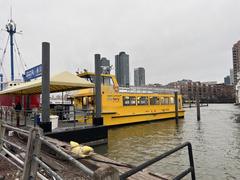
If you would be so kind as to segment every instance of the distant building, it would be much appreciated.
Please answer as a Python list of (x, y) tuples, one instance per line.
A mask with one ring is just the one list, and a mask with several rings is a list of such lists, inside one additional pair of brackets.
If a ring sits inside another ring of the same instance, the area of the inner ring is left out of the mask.
[(217, 84), (217, 81), (208, 81), (206, 82), (200, 82), (203, 84), (209, 85), (213, 85)]
[(130, 85), (129, 80), (129, 55), (124, 52), (120, 52), (119, 54), (115, 56), (115, 73), (119, 86), (126, 87), (128, 87)]
[(197, 88), (199, 92), (199, 97), (201, 102), (218, 103), (231, 103), (235, 102), (235, 93), (233, 87), (233, 85), (217, 84), (213, 84), (213, 82), (194, 82), (190, 80), (184, 80), (180, 81), (174, 82), (168, 84), (167, 87), (171, 88), (175, 88), (179, 89), (184, 101), (192, 100), (196, 100)]
[(140, 68), (135, 68), (134, 71), (134, 85), (137, 86), (145, 86), (145, 69), (142, 67), (138, 67)]
[(110, 74), (110, 69), (111, 71), (110, 64), (110, 60), (109, 60), (105, 57), (101, 58), (101, 59), (100, 63), (101, 61), (102, 71), (101, 73), (108, 74)]
[(236, 86), (237, 83), (240, 78), (238, 74), (240, 73), (240, 41), (238, 41), (238, 42), (234, 44), (232, 48), (233, 62), (233, 84)]
[(224, 78), (224, 84), (226, 85), (230, 85), (230, 76), (229, 75), (225, 77)]
[(165, 86), (159, 83), (155, 83), (151, 84), (147, 84), (146, 86), (148, 87), (152, 87), (156, 88), (161, 87), (165, 87)]
[(101, 60), (101, 66), (110, 66), (110, 59), (109, 61), (106, 57), (102, 57)]
[(234, 84), (234, 80), (233, 69), (230, 69), (230, 84), (233, 85)]

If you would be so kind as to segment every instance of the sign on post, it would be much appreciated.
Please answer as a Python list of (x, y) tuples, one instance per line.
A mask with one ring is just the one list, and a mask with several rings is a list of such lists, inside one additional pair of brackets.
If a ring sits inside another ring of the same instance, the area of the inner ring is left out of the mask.
[(37, 66), (36, 66), (25, 71), (25, 74), (23, 76), (25, 81), (30, 81), (32, 79), (36, 79), (34, 78), (41, 77), (42, 75), (42, 64), (41, 64)]

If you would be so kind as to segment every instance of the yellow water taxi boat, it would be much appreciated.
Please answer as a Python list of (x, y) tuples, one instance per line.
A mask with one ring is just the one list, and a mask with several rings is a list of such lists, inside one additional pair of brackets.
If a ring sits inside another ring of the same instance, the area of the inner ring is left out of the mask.
[[(140, 122), (157, 120), (174, 118), (175, 116), (174, 91), (177, 91), (173, 89), (154, 88), (146, 87), (119, 87), (118, 83), (115, 76), (110, 74), (101, 74), (101, 78), (102, 84), (101, 88), (102, 94), (102, 110), (103, 124), (107, 126), (120, 125), (131, 123), (136, 123)], [(74, 103), (75, 107), (81, 109), (86, 110), (86, 112), (90, 110), (94, 111), (95, 106), (94, 103), (94, 89), (90, 88), (88, 89), (79, 90), (74, 96)], [(92, 115), (86, 113), (85, 115), (77, 115), (76, 117), (78, 121), (87, 123), (92, 124)], [(78, 74), (78, 76), (94, 83), (95, 79), (95, 73), (85, 72), (84, 73)], [(182, 96), (178, 94), (178, 113), (179, 117), (184, 117), (184, 111), (182, 105)]]

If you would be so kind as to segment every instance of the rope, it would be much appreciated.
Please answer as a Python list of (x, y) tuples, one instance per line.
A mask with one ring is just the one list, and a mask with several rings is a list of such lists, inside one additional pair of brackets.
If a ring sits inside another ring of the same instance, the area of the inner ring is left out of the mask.
[(20, 76), (20, 71), (19, 64), (17, 60), (17, 54), (16, 56), (17, 52), (16, 47), (14, 45), (15, 58), (16, 62), (15, 60), (18, 71), (18, 75)]
[(23, 59), (22, 58), (18, 45), (15, 37), (14, 36), (14, 41), (16, 46), (17, 52), (18, 55), (22, 66), (24, 71), (26, 70), (27, 66)]
[(7, 79), (6, 73), (3, 67), (3, 63), (4, 61), (7, 48), (7, 47), (9, 40), (9, 34), (7, 40), (5, 47), (3, 51), (2, 57), (0, 61), (0, 66), (5, 77), (6, 77), (6, 81)]

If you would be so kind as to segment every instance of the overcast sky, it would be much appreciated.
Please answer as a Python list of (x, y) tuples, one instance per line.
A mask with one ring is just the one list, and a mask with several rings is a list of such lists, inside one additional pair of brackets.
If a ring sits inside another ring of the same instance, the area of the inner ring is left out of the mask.
[[(9, 11), (11, 2), (13, 9), (13, 18), (17, 25), (17, 29), (23, 31), (23, 35), (16, 35), (16, 37), (22, 56), (29, 68), (41, 63), (41, 42), (46, 41), (51, 42), (51, 73), (53, 74), (66, 70), (74, 72), (79, 68), (81, 70), (85, 68), (93, 72), (94, 60), (94, 54), (99, 53), (110, 60), (114, 66), (114, 56), (120, 51), (124, 51), (130, 55), (130, 78), (133, 83), (133, 71), (135, 67), (144, 67), (146, 71), (146, 83), (160, 83), (165, 84), (169, 82), (184, 79), (191, 79), (195, 81), (214, 81), (223, 82), (223, 77), (229, 74), (229, 70), (232, 66), (232, 56), (231, 49), (233, 44), (240, 39), (240, 0), (67, 0), (63, 1), (55, 0), (23, 0), (19, 1), (15, 0), (10, 1), (4, 0), (0, 0), (0, 27), (4, 28), (10, 15)], [(4, 48), (7, 37), (6, 31), (0, 33), (0, 48)], [(9, 73), (10, 66), (6, 64), (10, 57), (6, 56), (5, 63), (5, 70)]]

